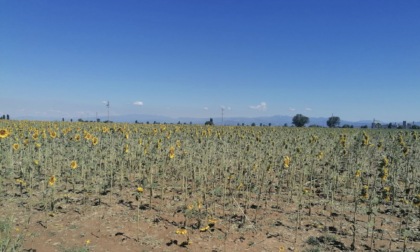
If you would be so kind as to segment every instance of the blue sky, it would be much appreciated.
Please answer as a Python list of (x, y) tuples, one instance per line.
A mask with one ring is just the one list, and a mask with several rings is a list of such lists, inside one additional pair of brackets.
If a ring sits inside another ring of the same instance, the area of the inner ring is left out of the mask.
[(377, 119), (384, 121), (420, 120), (420, 0), (391, 1), (385, 0), (275, 1), (217, 0), (211, 1), (155, 0), (151, 1), (129, 0), (120, 1), (0, 0), (0, 114), (9, 114), (13, 117), (24, 116), (79, 118), (107, 114), (103, 101), (110, 101), (110, 115), (134, 114), (152, 114), (176, 117), (220, 117), (221, 106), (225, 106), (225, 116), (243, 116), (247, 117), (302, 114), (312, 117), (328, 117), (334, 114), (345, 120)]

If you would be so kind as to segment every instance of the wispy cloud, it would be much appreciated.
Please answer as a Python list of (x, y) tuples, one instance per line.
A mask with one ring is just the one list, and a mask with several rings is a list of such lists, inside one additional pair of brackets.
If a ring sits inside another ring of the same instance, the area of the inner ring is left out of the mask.
[(136, 101), (132, 103), (134, 104), (132, 105), (138, 106), (142, 106), (145, 104), (141, 101)]
[(261, 102), (261, 103), (257, 105), (252, 105), (248, 107), (255, 110), (265, 111), (267, 108), (267, 103), (265, 102)]
[(291, 107), (290, 106), (289, 111), (295, 111), (296, 109)]
[(306, 107), (308, 108), (305, 108), (306, 111), (312, 111), (312, 108)]
[(221, 109), (226, 110), (231, 110), (231, 107), (227, 106), (229, 107), (227, 107), (223, 105), (221, 105)]
[(206, 110), (210, 109), (207, 107), (202, 108), (205, 110)]

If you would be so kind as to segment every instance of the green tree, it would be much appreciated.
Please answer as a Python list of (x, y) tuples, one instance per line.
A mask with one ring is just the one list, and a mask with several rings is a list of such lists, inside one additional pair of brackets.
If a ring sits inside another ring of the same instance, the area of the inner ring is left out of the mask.
[(205, 125), (214, 125), (213, 119), (211, 117), (210, 120), (205, 122)]
[(327, 126), (331, 128), (334, 128), (339, 126), (340, 124), (340, 117), (336, 116), (331, 116), (327, 121)]
[(292, 122), (296, 127), (302, 127), (306, 124), (309, 123), (309, 118), (301, 114), (298, 114), (293, 117)]

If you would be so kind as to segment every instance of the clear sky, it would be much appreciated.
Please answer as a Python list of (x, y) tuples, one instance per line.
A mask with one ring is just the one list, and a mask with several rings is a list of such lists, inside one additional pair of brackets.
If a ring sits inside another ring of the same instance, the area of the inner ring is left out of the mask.
[(176, 117), (220, 117), (221, 106), (225, 106), (225, 116), (243, 116), (247, 117), (303, 114), (310, 117), (328, 117), (334, 114), (345, 120), (377, 119), (383, 121), (420, 120), (420, 0), (318, 0), (260, 0), (215, 0), (209, 1), (165, 0), (99, 0), (0, 0), (0, 114), (10, 114), (12, 118), (25, 115), (76, 118), (107, 114), (104, 101), (110, 101), (111, 115), (134, 114), (152, 114)]

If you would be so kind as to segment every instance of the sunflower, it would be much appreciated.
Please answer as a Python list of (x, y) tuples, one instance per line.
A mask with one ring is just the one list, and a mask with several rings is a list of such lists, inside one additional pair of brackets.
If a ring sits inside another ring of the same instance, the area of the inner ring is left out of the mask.
[(4, 138), (8, 137), (10, 133), (7, 129), (3, 128), (4, 129), (0, 129), (0, 138)]
[(318, 160), (322, 160), (324, 156), (324, 154), (321, 150), (321, 152), (319, 152), (317, 156)]
[(36, 132), (32, 134), (32, 136), (33, 140), (37, 140), (39, 136), (40, 135)]
[(57, 133), (54, 131), (50, 131), (50, 137), (54, 139), (55, 138), (57, 137)]
[(175, 157), (175, 148), (174, 147), (170, 147), (169, 154), (169, 158), (172, 159)]
[(363, 199), (368, 199), (369, 197), (369, 186), (365, 185), (362, 187), (361, 193), (361, 197), (365, 198)]
[(80, 137), (81, 138), (79, 134), (76, 134), (74, 137), (75, 142), (76, 141), (80, 141)]
[(176, 234), (186, 235), (188, 232), (185, 228), (181, 228), (176, 230)]
[(92, 135), (90, 133), (86, 132), (85, 131), (84, 137), (86, 140), (90, 140), (92, 137)]
[(123, 149), (124, 154), (125, 153), (129, 153), (130, 152), (129, 147), (129, 146), (130, 145), (126, 144)]
[(49, 186), (54, 186), (54, 185), (56, 181), (56, 177), (54, 175), (50, 177), (49, 182), (48, 181)]
[(72, 162), (71, 160), (70, 166), (72, 169), (76, 169), (78, 166), (77, 161), (73, 160)]
[(206, 227), (200, 228), (200, 230), (198, 231), (202, 232), (206, 232), (210, 227), (208, 224)]
[(142, 191), (144, 191), (142, 187), (138, 186), (140, 187), (137, 187), (137, 192), (142, 193), (144, 192)]
[(285, 168), (289, 168), (290, 162), (290, 157), (289, 156), (285, 156), (283, 159), (283, 167)]
[(94, 146), (98, 144), (99, 141), (97, 137), (93, 137), (92, 140), (92, 145), (94, 145)]
[(17, 151), (19, 148), (19, 144), (16, 143), (12, 145), (13, 150)]

